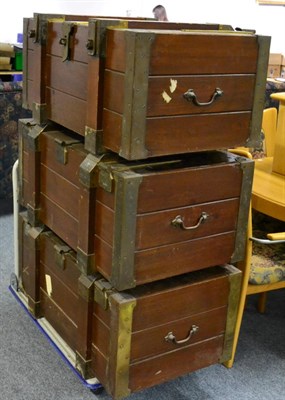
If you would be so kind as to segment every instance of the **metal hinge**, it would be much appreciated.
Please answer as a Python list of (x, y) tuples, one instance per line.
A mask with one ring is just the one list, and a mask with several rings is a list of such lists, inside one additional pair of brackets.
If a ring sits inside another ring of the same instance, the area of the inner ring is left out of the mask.
[(70, 59), (70, 49), (71, 51), (70, 42), (71, 36), (73, 35), (74, 31), (75, 24), (71, 22), (65, 22), (63, 23), (62, 24), (62, 36), (59, 41), (59, 44), (63, 46), (62, 59), (63, 62)]
[(88, 54), (93, 56), (96, 55), (97, 50), (96, 47), (96, 29), (97, 27), (96, 20), (90, 20), (88, 26), (88, 37), (86, 45), (86, 47)]

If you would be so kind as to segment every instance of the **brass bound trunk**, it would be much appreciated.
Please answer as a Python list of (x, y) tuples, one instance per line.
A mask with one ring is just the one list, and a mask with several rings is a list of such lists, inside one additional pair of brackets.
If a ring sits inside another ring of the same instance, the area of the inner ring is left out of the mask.
[(33, 116), (37, 123), (42, 123), (50, 119), (83, 135), (85, 131), (85, 124), (92, 131), (102, 130), (102, 83), (103, 79), (106, 27), (111, 26), (152, 29), (202, 29), (209, 30), (226, 29), (227, 27), (217, 24), (164, 23), (163, 25), (156, 21), (139, 18), (129, 18), (101, 16), (102, 17), (35, 13), (33, 17), (24, 19), (24, 41), (23, 45), (24, 65), (23, 107), (33, 110)]
[(68, 354), (81, 376), (86, 379), (90, 378), (92, 373), (90, 368), (91, 358), (91, 344), (92, 316), (94, 292), (94, 282), (96, 277), (83, 274), (77, 261), (77, 255), (70, 247), (51, 231), (46, 228), (34, 227), (28, 223), (27, 212), (22, 212), (19, 216), (19, 266), (18, 289), (28, 310), (34, 318), (48, 327), (47, 331), (49, 335), (53, 332), (60, 338), (58, 342), (63, 353), (68, 349)]
[(107, 32), (106, 47), (106, 59), (104, 80), (103, 146), (127, 159), (140, 159), (162, 155), (246, 146), (250, 147), (259, 144), (269, 50), (270, 38), (244, 32), (168, 31), (108, 28)]
[(145, 162), (129, 162), (99, 161), (96, 157), (89, 155), (86, 171), (84, 161), (81, 165), (81, 176), (89, 176), (90, 164), (94, 164), (98, 180), (96, 192), (94, 248), (95, 254), (95, 270), (102, 274), (117, 290), (124, 290), (135, 286), (219, 264), (233, 263), (243, 258), (246, 234), (247, 219), (253, 172), (253, 162), (243, 157), (238, 157), (226, 152), (214, 151), (213, 152), (197, 153), (155, 159)]
[(46, 225), (50, 229), (79, 254), (84, 265), (88, 265), (94, 257), (93, 240), (94, 230), (93, 219), (94, 221), (95, 188), (89, 181), (89, 188), (79, 180), (80, 166), (89, 153), (84, 149), (83, 138), (66, 129), (49, 124), (44, 127), (35, 124), (33, 120), (23, 120), (19, 122), (20, 183), (20, 203), (27, 208), (29, 223), (34, 226)]
[(139, 159), (163, 155), (221, 148), (227, 148), (243, 145), (252, 146), (259, 142), (270, 39), (250, 32), (234, 32), (231, 27), (215, 24), (163, 23), (138, 19), (61, 15), (35, 14), (33, 18), (24, 19), (24, 72), (23, 105), (33, 110), (33, 118), (38, 124), (53, 121), (84, 136), (86, 149), (96, 155), (108, 149), (116, 152), (126, 159)]
[(40, 234), (40, 256), (38, 290), (39, 290), (39, 302), (37, 318), (44, 318), (70, 348), (74, 355), (75, 361), (75, 365), (81, 375), (86, 379), (91, 377), (90, 363), (91, 357), (91, 322), (93, 306), (94, 288), (94, 283), (95, 277), (89, 277), (81, 273), (77, 260), (76, 253), (61, 240), (51, 231), (47, 231)]
[(39, 123), (46, 122), (47, 118), (46, 105), (47, 105), (46, 92), (46, 78), (49, 73), (49, 67), (47, 61), (47, 49), (48, 37), (49, 35), (47, 29), (48, 25), (48, 21), (52, 20), (63, 21), (73, 20), (82, 21), (86, 21), (89, 17), (72, 15), (50, 14), (44, 14), (34, 13), (33, 18), (24, 18), (23, 23), (23, 103), (23, 107), (28, 109), (33, 110), (33, 118)]
[(240, 285), (241, 273), (234, 267), (227, 265), (200, 271), (167, 280), (142, 286), (129, 291), (115, 292), (105, 280), (95, 281), (92, 335), (92, 353), (91, 370), (114, 399), (120, 399), (134, 392), (169, 380), (204, 367), (230, 359)]
[(80, 375), (85, 379), (97, 378), (114, 399), (120, 399), (132, 393), (213, 364), (226, 362), (231, 356), (234, 330), (240, 286), (241, 272), (231, 265), (216, 266), (141, 286), (128, 290), (119, 292), (99, 274), (88, 276), (82, 273), (77, 261), (76, 253), (52, 232), (47, 230), (42, 231), (29, 225), (23, 214), (23, 267), (20, 272), (20, 289), (27, 298), (29, 310), (51, 337), (58, 336), (61, 350), (68, 353)]

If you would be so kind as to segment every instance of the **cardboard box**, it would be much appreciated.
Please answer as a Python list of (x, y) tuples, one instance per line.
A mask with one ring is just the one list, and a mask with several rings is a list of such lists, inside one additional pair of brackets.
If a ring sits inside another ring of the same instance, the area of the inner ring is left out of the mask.
[(285, 78), (285, 54), (283, 54), (282, 57), (281, 65), (280, 76), (281, 78)]
[(269, 64), (274, 65), (281, 65), (282, 61), (282, 54), (280, 53), (270, 53), (269, 58)]
[(282, 58), (282, 54), (280, 53), (270, 53), (269, 58), (269, 62), (268, 66), (267, 77), (272, 78), (280, 77), (281, 69)]

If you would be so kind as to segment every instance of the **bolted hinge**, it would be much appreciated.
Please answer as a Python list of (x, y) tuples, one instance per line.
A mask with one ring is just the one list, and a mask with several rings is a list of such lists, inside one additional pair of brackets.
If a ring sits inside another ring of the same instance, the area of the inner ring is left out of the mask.
[(70, 22), (65, 22), (63, 23), (62, 24), (62, 36), (59, 41), (59, 44), (63, 46), (62, 55), (62, 60), (63, 62), (70, 59), (70, 54), (71, 48), (70, 43), (72, 34), (73, 36), (75, 24)]

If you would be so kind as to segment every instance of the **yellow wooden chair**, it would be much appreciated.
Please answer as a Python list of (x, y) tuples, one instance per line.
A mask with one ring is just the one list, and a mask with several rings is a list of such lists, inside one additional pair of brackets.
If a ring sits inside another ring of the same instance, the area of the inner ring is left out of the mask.
[(267, 157), (272, 157), (274, 154), (274, 148), (276, 132), (277, 122), (277, 110), (275, 107), (273, 107), (263, 110), (262, 129), (264, 136), (264, 153), (265, 153)]
[[(254, 259), (253, 254), (259, 251), (261, 246), (266, 246), (274, 243), (279, 246), (285, 242), (285, 229), (275, 233), (271, 233), (267, 234), (267, 239), (264, 239), (255, 246), (252, 237), (253, 226), (252, 223), (252, 214), (256, 211), (266, 216), (275, 219), (271, 221), (283, 221), (285, 227), (285, 93), (276, 93), (271, 96), (280, 101), (279, 106), (278, 119), (275, 111), (265, 112), (262, 126), (267, 144), (266, 149), (268, 154), (265, 158), (255, 159), (255, 166), (252, 193), (252, 199), (251, 208), (249, 214), (246, 253), (243, 261), (238, 263), (238, 267), (243, 271), (243, 276), (237, 321), (234, 336), (234, 340), (232, 358), (227, 362), (224, 365), (230, 368), (233, 364), (242, 320), (243, 313), (247, 295), (260, 293), (258, 308), (260, 312), (264, 312), (265, 307), (266, 295), (268, 291), (285, 288), (285, 251), (279, 251), (280, 260), (277, 262), (274, 258), (271, 252), (268, 261), (264, 261), (266, 267), (258, 265), (259, 271), (254, 270)], [(234, 149), (233, 152), (251, 158), (253, 155), (244, 149)], [(267, 255), (263, 253), (263, 258)], [(276, 265), (271, 264), (276, 261)], [(255, 281), (254, 284), (249, 282)]]

